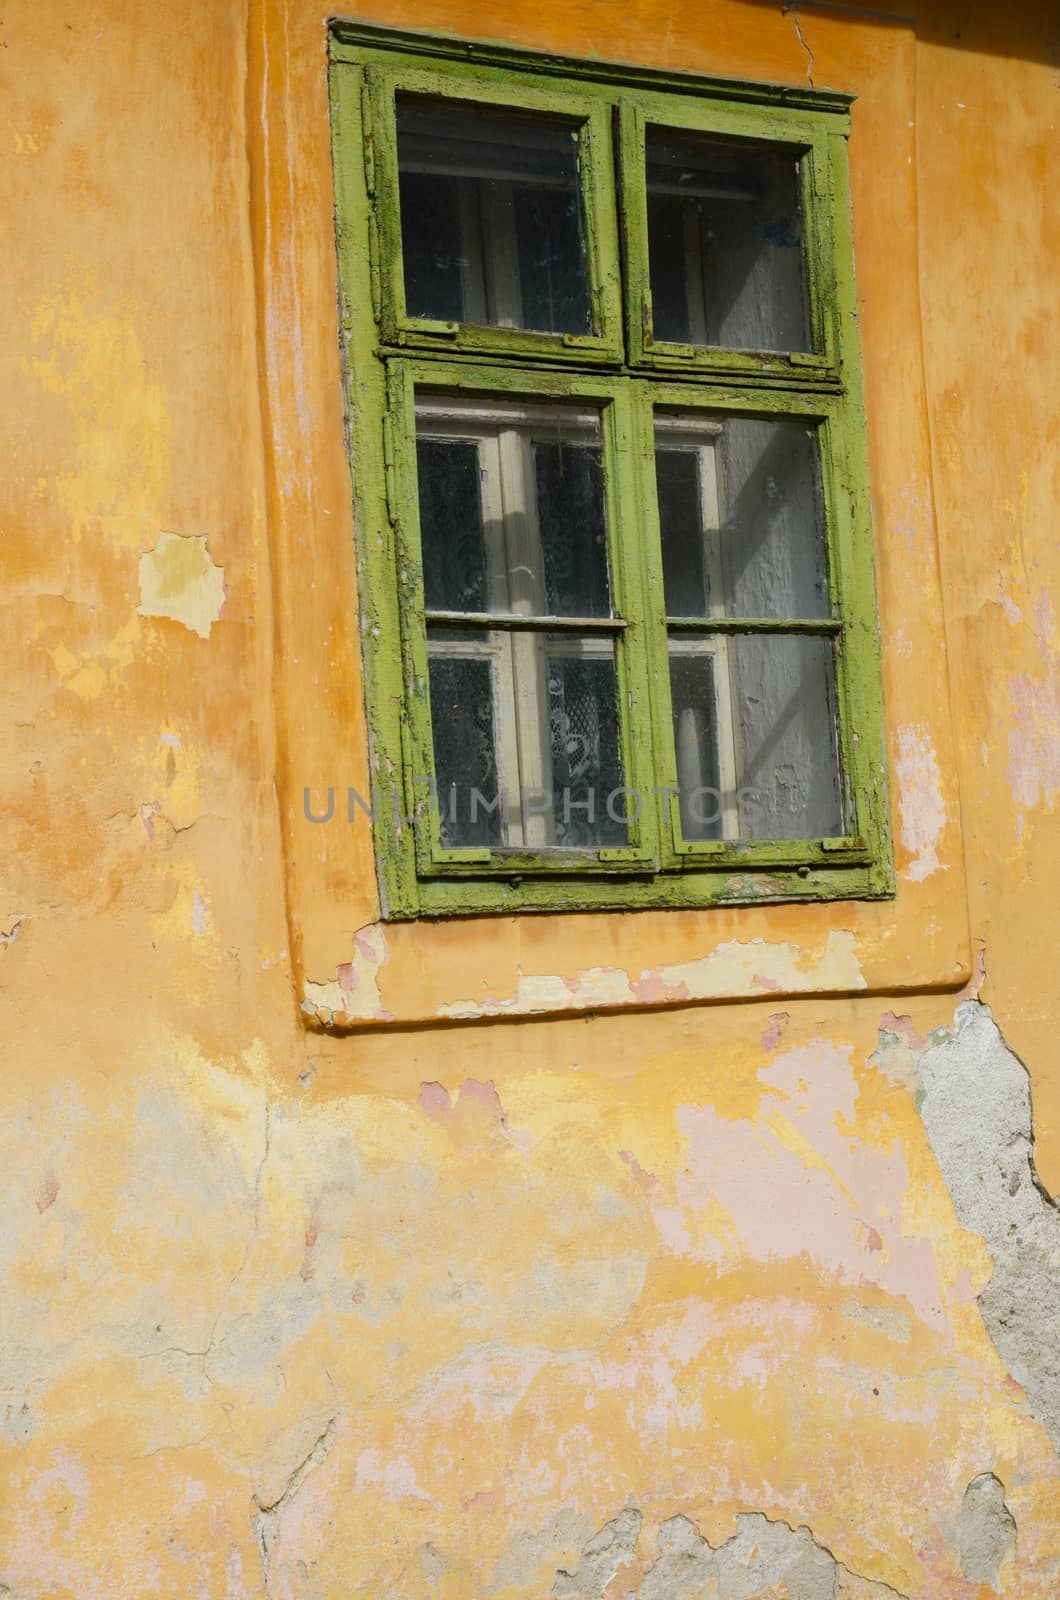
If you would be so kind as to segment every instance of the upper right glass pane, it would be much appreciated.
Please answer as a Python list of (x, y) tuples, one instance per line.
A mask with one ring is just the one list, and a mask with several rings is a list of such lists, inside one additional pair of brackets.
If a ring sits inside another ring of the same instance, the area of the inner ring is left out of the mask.
[(649, 126), (646, 135), (647, 205), (654, 341), (764, 352), (812, 351), (800, 192), (799, 154), (790, 147), (722, 139), (714, 136)]
[(817, 424), (805, 418), (713, 415), (706, 412), (657, 412), (655, 462), (667, 616), (671, 618), (748, 618), (824, 620), (831, 614)]

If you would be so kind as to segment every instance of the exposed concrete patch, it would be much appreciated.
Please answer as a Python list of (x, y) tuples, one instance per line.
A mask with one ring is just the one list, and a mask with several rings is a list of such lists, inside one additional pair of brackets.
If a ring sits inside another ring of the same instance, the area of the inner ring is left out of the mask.
[(1025, 1067), (1007, 1046), (988, 1008), (973, 999), (957, 1007), (956, 1030), (924, 1052), (919, 1063), (920, 1113), (962, 1227), (981, 1235), (994, 1261), (994, 1272), (977, 1299), (986, 1327), (1009, 1372), (1025, 1389), (1031, 1411), (1046, 1426), (1055, 1448), (1060, 1452), (1060, 1210), (1040, 1185), (1035, 1169), (1030, 1082)]
[(634, 1561), (643, 1517), (639, 1509), (627, 1508), (605, 1524), (584, 1547), (579, 1563), (573, 1572), (560, 1569), (556, 1574), (552, 1591), (555, 1600), (602, 1600), (615, 1576)]
[(971, 1480), (963, 1498), (958, 1530), (959, 1551), (963, 1575), (970, 1583), (983, 1584), (998, 1592), (1001, 1569), (1015, 1552), (1017, 1530), (1015, 1521), (1005, 1502), (1003, 1485), (993, 1473), (983, 1473)]
[(860, 1600), (906, 1600), (889, 1585), (858, 1577), (841, 1563), (803, 1526), (796, 1529), (757, 1512), (736, 1515), (737, 1532), (719, 1546), (712, 1546), (688, 1517), (678, 1514), (658, 1526), (656, 1560), (643, 1573), (638, 1588), (634, 1571), (643, 1516), (637, 1508), (627, 1508), (603, 1527), (585, 1546), (579, 1566), (572, 1572), (559, 1570), (552, 1589), (553, 1600), (610, 1600), (614, 1578), (625, 1567), (630, 1577), (621, 1592), (632, 1600), (768, 1600), (784, 1595), (784, 1600), (839, 1600), (842, 1595), (857, 1595)]
[(567, 1550), (577, 1551), (591, 1541), (593, 1531), (591, 1518), (573, 1505), (565, 1505), (541, 1528), (523, 1531), (515, 1536), (497, 1565), (489, 1593), (513, 1589), (532, 1590), (542, 1571), (556, 1566), (557, 1557)]
[(212, 625), (220, 619), (225, 599), (224, 569), (217, 566), (208, 554), (206, 536), (184, 536), (162, 531), (153, 550), (142, 555), (139, 564), (140, 603), (137, 609), (139, 615), (172, 619), (204, 638), (209, 637)]
[(428, 1542), (420, 1546), (418, 1553), (424, 1580), (429, 1586), (441, 1581), (452, 1566), (450, 1558), (432, 1544)]

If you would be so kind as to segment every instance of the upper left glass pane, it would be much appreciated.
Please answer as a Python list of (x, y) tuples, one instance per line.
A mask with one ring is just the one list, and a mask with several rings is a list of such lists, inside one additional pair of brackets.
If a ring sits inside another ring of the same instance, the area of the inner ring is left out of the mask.
[(446, 101), (399, 92), (396, 103), (401, 229), (406, 312), (409, 317), (557, 334), (590, 336), (599, 331), (593, 325), (579, 162), (580, 124), (558, 117)]

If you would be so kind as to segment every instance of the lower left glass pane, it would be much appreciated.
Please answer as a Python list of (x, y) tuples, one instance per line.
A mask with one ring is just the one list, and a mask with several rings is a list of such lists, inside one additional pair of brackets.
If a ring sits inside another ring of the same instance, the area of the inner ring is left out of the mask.
[(437, 802), (442, 846), (529, 850), (590, 850), (627, 844), (630, 818), (639, 814), (638, 798), (624, 787), (614, 649), (611, 639), (531, 629), (485, 630), (429, 627), (430, 703)]
[(450, 655), (430, 656), (430, 698), (435, 769), (442, 843), (446, 848), (499, 846), (503, 841), (502, 820), (494, 801), (498, 788), (491, 662), (486, 658), (469, 658)]

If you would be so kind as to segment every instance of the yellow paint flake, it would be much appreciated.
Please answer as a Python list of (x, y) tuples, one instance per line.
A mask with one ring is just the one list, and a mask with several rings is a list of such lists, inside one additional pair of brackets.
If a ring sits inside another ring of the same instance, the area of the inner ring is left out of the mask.
[(215, 564), (209, 554), (205, 536), (183, 536), (163, 531), (154, 549), (141, 556), (139, 571), (141, 603), (137, 608), (138, 615), (169, 618), (207, 639), (213, 623), (219, 620), (225, 599), (224, 569)]

